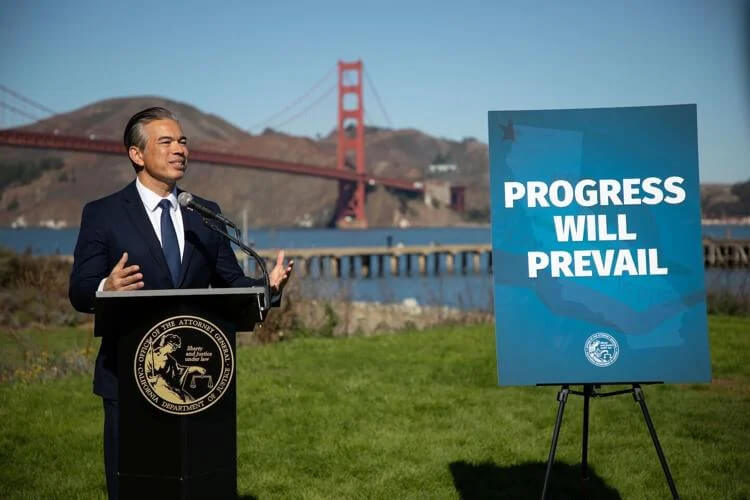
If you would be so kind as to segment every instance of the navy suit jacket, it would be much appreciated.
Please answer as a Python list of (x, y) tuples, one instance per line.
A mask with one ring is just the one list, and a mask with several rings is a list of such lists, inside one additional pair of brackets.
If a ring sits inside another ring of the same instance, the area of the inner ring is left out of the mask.
[[(124, 252), (128, 253), (127, 265), (138, 264), (143, 275), (144, 289), (175, 289), (161, 246), (133, 181), (122, 190), (109, 196), (86, 204), (83, 211), (69, 287), (70, 301), (77, 311), (94, 313), (95, 294), (102, 279), (107, 277)], [(200, 215), (181, 207), (185, 238), (180, 277), (177, 288), (233, 287), (260, 286), (263, 280), (245, 277), (227, 240), (204, 225)], [(108, 399), (117, 399), (117, 355), (115, 338), (104, 336), (96, 361), (94, 379), (94, 392)], [(216, 203), (196, 197), (197, 202), (219, 213), (220, 209)]]

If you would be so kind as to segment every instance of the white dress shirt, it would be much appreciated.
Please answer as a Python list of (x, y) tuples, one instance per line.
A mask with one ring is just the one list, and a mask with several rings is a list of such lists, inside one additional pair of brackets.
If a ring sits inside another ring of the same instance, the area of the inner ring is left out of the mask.
[[(162, 210), (158, 205), (163, 198), (143, 185), (137, 177), (136, 179), (136, 188), (140, 197), (159, 242), (162, 244), (161, 237), (161, 218)], [(176, 186), (166, 198), (171, 203), (170, 214), (177, 236), (181, 260), (184, 253), (185, 238), (183, 221), (181, 211), (177, 202), (176, 190)]]
[[(136, 188), (155, 233), (161, 245), (161, 219), (162, 209), (158, 206), (163, 198), (142, 184), (138, 178), (136, 178)], [(166, 198), (170, 203), (170, 215), (176, 232), (181, 260), (184, 254), (185, 239), (183, 219), (177, 200), (176, 191), (176, 186)], [(103, 291), (104, 282), (108, 278), (104, 278), (100, 283), (97, 291)]]

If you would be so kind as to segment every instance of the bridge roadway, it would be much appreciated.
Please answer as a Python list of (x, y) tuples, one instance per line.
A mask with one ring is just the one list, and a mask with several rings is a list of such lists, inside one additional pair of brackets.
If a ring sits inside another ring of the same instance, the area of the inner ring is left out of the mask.
[[(338, 180), (356, 182), (361, 181), (371, 185), (381, 185), (403, 191), (418, 193), (424, 192), (423, 182), (372, 176), (357, 173), (353, 170), (347, 170), (287, 162), (278, 160), (190, 148), (190, 160), (217, 165), (273, 171)], [(0, 145), (39, 149), (49, 149), (117, 155), (126, 155), (125, 149), (122, 143), (116, 141), (22, 131), (12, 130), (0, 130)]]

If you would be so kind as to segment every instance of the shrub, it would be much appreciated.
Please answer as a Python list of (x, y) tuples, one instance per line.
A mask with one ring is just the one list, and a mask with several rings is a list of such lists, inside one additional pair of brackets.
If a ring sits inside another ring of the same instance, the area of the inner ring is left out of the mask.
[(57, 257), (37, 257), (26, 254), (19, 254), (0, 247), (0, 322), (7, 327), (16, 328), (26, 328), (36, 324), (52, 326), (70, 326), (90, 321), (90, 317), (74, 310), (70, 304), (67, 293), (71, 264)]
[(707, 295), (707, 309), (709, 314), (716, 314), (750, 316), (750, 297), (744, 294), (731, 292), (726, 290), (715, 292), (709, 292)]

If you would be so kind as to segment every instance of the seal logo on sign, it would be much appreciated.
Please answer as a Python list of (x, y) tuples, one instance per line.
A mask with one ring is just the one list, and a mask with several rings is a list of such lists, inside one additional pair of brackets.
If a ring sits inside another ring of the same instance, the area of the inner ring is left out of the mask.
[(178, 415), (194, 414), (203, 411), (217, 402), (228, 389), (234, 373), (234, 359), (229, 340), (217, 326), (201, 318), (193, 316), (176, 316), (165, 320), (152, 327), (142, 339), (136, 351), (134, 362), (134, 373), (137, 385), (144, 398), (161, 411)]
[(599, 332), (589, 336), (585, 343), (584, 350), (586, 358), (594, 365), (600, 367), (606, 367), (612, 365), (617, 359), (619, 355), (619, 346), (616, 340), (610, 334)]

